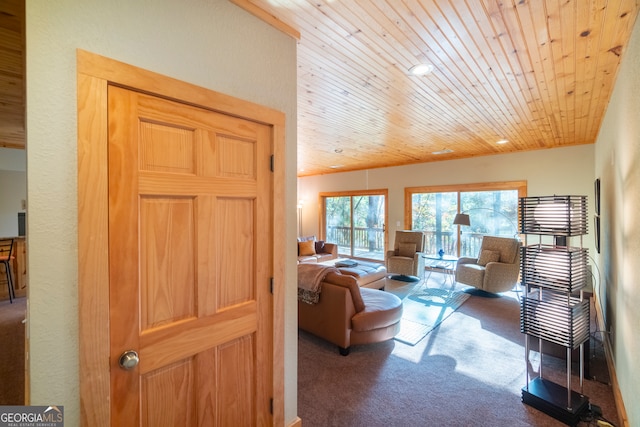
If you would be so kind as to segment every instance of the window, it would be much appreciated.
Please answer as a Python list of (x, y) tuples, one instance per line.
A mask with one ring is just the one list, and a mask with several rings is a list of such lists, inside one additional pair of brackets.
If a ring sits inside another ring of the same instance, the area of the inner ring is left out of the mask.
[[(518, 232), (518, 198), (526, 196), (526, 181), (516, 182), (469, 184), (454, 186), (422, 187), (406, 188), (405, 193), (405, 222), (413, 230), (422, 230), (426, 232), (426, 252), (435, 254), (441, 249), (449, 255), (477, 257), (483, 235), (514, 237)], [(453, 224), (456, 213), (464, 213), (469, 215), (471, 226), (458, 226)]]
[(320, 194), (323, 210), (321, 218), (323, 222), (321, 226), (325, 241), (338, 244), (338, 251), (341, 256), (378, 260), (384, 260), (386, 244), (386, 233), (385, 229), (387, 206), (386, 208), (387, 190), (373, 190), (368, 191), (341, 193), (324, 193)]

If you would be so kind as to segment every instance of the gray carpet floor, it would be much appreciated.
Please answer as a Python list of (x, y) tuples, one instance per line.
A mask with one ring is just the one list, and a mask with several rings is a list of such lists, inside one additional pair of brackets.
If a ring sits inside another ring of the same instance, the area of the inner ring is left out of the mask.
[[(526, 383), (527, 364), (525, 360), (524, 336), (520, 331), (520, 309), (518, 295), (509, 291), (496, 299), (474, 295), (414, 347), (395, 340), (369, 345), (353, 346), (349, 356), (340, 356), (336, 347), (303, 331), (299, 331), (298, 413), (305, 427), (352, 426), (374, 427), (435, 426), (563, 426), (561, 422), (521, 402), (521, 389)], [(602, 408), (603, 416), (616, 425), (618, 421), (611, 385), (602, 382), (585, 379), (584, 392), (592, 403)], [(564, 360), (555, 357), (543, 356), (544, 378), (566, 386), (566, 365)], [(387, 289), (402, 297), (410, 291), (410, 285), (394, 281)], [(434, 273), (428, 285), (465, 289), (466, 287), (443, 282), (444, 277)], [(539, 355), (532, 352), (529, 369), (533, 376), (539, 368)], [(576, 369), (572, 389), (579, 390), (579, 377)], [(597, 424), (585, 421), (580, 426)]]

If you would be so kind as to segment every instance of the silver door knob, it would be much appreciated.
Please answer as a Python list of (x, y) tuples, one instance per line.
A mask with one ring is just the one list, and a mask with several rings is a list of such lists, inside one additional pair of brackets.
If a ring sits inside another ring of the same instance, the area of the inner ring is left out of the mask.
[(126, 370), (130, 370), (137, 366), (139, 362), (139, 357), (136, 351), (132, 350), (128, 350), (123, 352), (119, 360), (119, 364), (121, 368)]

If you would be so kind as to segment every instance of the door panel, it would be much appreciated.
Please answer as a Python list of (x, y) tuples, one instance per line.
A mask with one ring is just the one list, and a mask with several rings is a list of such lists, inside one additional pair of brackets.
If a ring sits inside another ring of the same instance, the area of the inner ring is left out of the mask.
[(165, 324), (196, 316), (195, 297), (196, 293), (195, 268), (195, 228), (193, 199), (173, 199), (140, 197), (140, 216), (141, 220), (140, 237), (140, 289), (141, 331), (145, 331)]
[(255, 417), (255, 406), (254, 402), (256, 390), (246, 386), (255, 375), (253, 361), (255, 357), (255, 340), (250, 336), (244, 336), (220, 346), (217, 355), (219, 359), (217, 374), (219, 378), (218, 385), (220, 401), (216, 425), (224, 426), (241, 425), (251, 425)]
[[(257, 257), (258, 249), (271, 246), (271, 136), (269, 127), (244, 120), (115, 87), (109, 87), (109, 220), (111, 377), (112, 425), (158, 426), (225, 425), (243, 426), (270, 424), (269, 404), (272, 380), (272, 304), (269, 289), (272, 265), (270, 256)], [(118, 366), (119, 357), (125, 350), (135, 350), (140, 356), (140, 363), (130, 371)]]
[(189, 358), (182, 361), (169, 365), (143, 376), (141, 380), (142, 402), (141, 401), (142, 418), (149, 426), (178, 425), (195, 425), (196, 416), (195, 393), (197, 389), (195, 385), (196, 369), (193, 358)]
[[(218, 291), (218, 309), (228, 308), (240, 303), (254, 300), (254, 288), (250, 285), (253, 281), (254, 271), (251, 261), (254, 255), (250, 242), (246, 239), (240, 239), (236, 236), (253, 235), (253, 224), (249, 222), (241, 222), (237, 219), (243, 217), (243, 212), (255, 212), (254, 204), (244, 200), (222, 198), (218, 202), (216, 208), (216, 216), (218, 220), (217, 228), (221, 234), (217, 247), (219, 254), (217, 260), (218, 280), (222, 283), (232, 282), (238, 284), (234, 287), (226, 286), (217, 286)], [(224, 247), (220, 243), (227, 242)]]

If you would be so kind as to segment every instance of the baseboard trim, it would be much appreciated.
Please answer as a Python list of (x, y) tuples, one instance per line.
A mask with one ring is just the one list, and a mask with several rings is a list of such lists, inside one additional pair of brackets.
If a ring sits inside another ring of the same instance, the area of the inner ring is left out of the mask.
[[(623, 399), (622, 398), (615, 368), (615, 363), (613, 359), (613, 354), (611, 342), (608, 334), (604, 333), (603, 336), (603, 345), (605, 353), (605, 357), (607, 364), (611, 381), (612, 389), (618, 415), (619, 423), (620, 427), (630, 427)], [(601, 331), (606, 331), (606, 326), (604, 323), (604, 318), (598, 296), (594, 294), (595, 308), (597, 313), (598, 327)]]
[(295, 417), (297, 418), (291, 423), (286, 427), (301, 427), (302, 425), (302, 421), (299, 417)]

